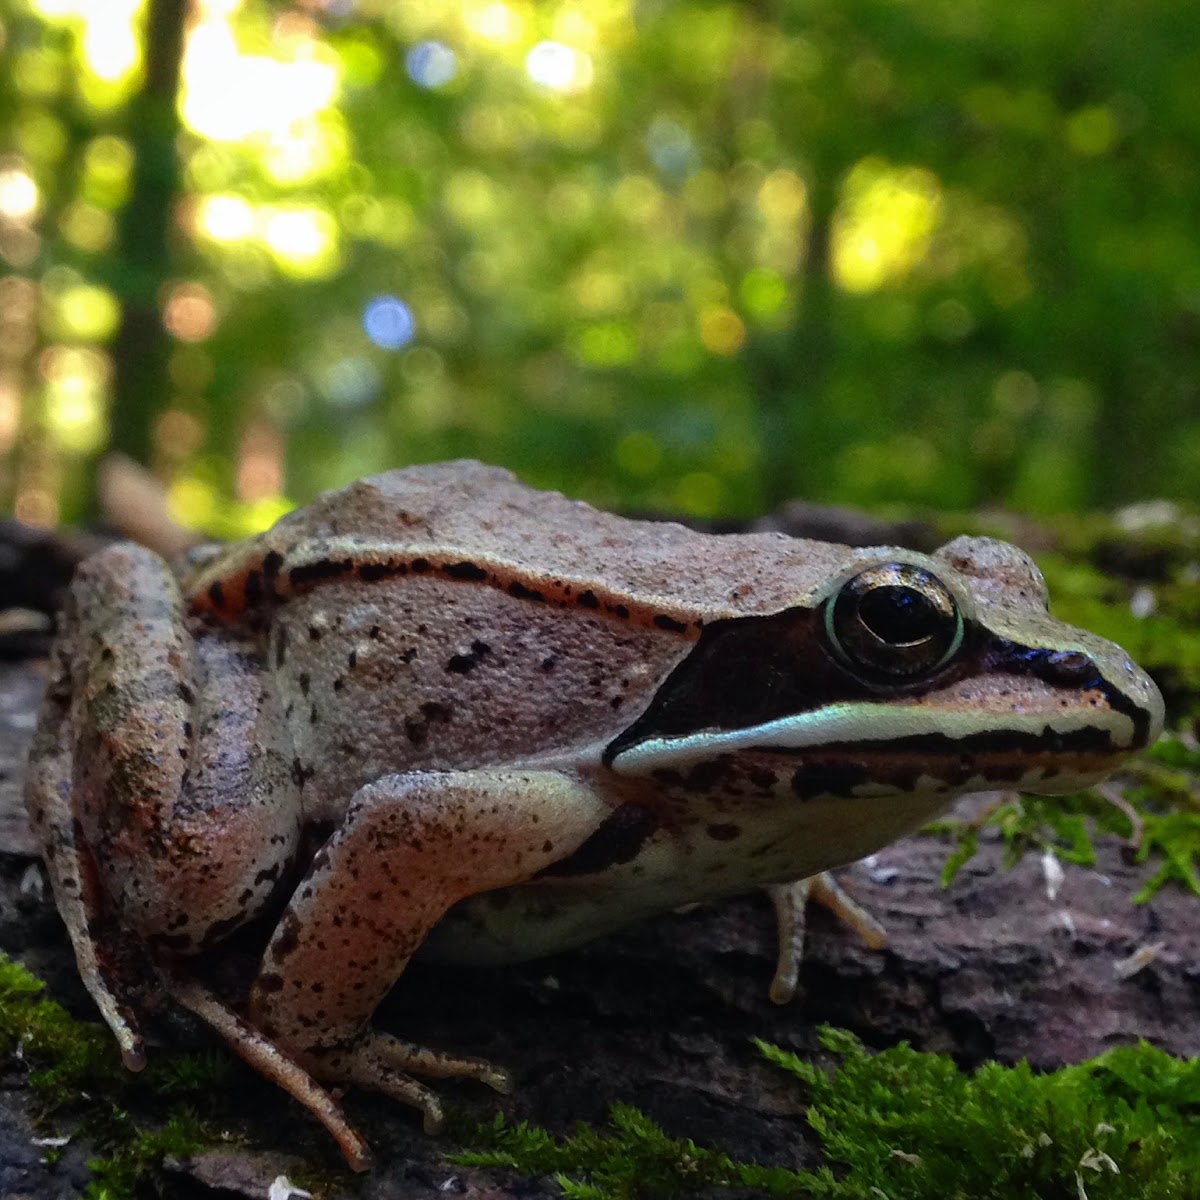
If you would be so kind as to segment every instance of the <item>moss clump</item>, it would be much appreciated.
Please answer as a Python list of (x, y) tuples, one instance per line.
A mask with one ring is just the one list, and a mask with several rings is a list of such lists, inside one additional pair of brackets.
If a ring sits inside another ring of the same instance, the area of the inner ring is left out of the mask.
[(1140, 1200), (1148, 1196), (1200, 1196), (1200, 1061), (1180, 1061), (1146, 1044), (1114, 1050), (1091, 1062), (1039, 1076), (1023, 1063), (1011, 1068), (992, 1063), (967, 1076), (946, 1056), (918, 1052), (905, 1045), (871, 1055), (852, 1034), (825, 1028), (821, 1043), (839, 1061), (829, 1072), (777, 1047), (758, 1042), (764, 1057), (796, 1078), (808, 1090), (808, 1123), (819, 1138), (827, 1163), (815, 1172), (798, 1172), (736, 1161), (724, 1153), (670, 1137), (634, 1108), (614, 1106), (610, 1132), (582, 1126), (561, 1140), (526, 1124), (508, 1126), (500, 1119), (476, 1132), (476, 1150), (455, 1157), (462, 1164), (509, 1168), (528, 1175), (554, 1175), (567, 1196), (589, 1200), (626, 1200), (683, 1195), (714, 1186), (745, 1188), (760, 1195), (828, 1198), (832, 1200), (1009, 1200), (1013, 1197), (1060, 1200)]
[[(227, 1055), (162, 1053), (137, 1077), (124, 1069), (108, 1031), (74, 1019), (59, 1004), (43, 997), (43, 984), (19, 964), (0, 954), (0, 1057), (11, 1061), (17, 1054), (33, 1069), (29, 1081), (43, 1120), (67, 1121), (96, 1146), (102, 1156), (90, 1164), (93, 1175), (87, 1194), (95, 1200), (116, 1200), (131, 1195), (138, 1184), (156, 1175), (166, 1154), (181, 1157), (218, 1138), (186, 1104), (207, 1104), (212, 1097), (226, 1094), (234, 1067)], [(135, 1107), (153, 1096), (183, 1103), (164, 1125), (139, 1116)]]

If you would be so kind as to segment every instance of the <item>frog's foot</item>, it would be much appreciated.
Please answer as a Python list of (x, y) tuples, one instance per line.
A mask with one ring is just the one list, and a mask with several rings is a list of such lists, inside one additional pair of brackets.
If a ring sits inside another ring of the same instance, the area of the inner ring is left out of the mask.
[(764, 888), (771, 900), (777, 916), (778, 948), (776, 969), (769, 991), (770, 999), (779, 1005), (789, 1002), (795, 995), (804, 948), (807, 906), (810, 901), (821, 904), (857, 932), (863, 942), (871, 949), (882, 949), (887, 943), (886, 930), (871, 914), (848, 895), (828, 871), (818, 875), (788, 884), (770, 885)]
[(506, 1071), (483, 1059), (453, 1055), (425, 1047), (385, 1034), (367, 1030), (349, 1043), (326, 1048), (314, 1048), (305, 1053), (305, 1061), (316, 1075), (328, 1082), (353, 1085), (381, 1093), (421, 1111), (426, 1133), (437, 1133), (442, 1126), (444, 1117), (441, 1101), (432, 1090), (413, 1078), (414, 1074), (437, 1079), (466, 1078), (477, 1080), (504, 1094), (511, 1092), (512, 1080)]
[(247, 1022), (204, 986), (180, 973), (165, 973), (168, 980), (169, 991), (176, 1000), (212, 1027), (243, 1060), (286, 1091), (321, 1122), (334, 1138), (351, 1168), (356, 1171), (366, 1171), (372, 1166), (372, 1156), (366, 1140), (347, 1120), (339, 1102), (308, 1073), (302, 1065), (286, 1053), (270, 1038)]

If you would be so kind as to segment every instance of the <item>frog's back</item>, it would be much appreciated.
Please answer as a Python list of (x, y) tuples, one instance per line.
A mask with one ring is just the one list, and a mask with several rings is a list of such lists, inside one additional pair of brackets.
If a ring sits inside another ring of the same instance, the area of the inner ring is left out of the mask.
[(791, 538), (775, 533), (712, 536), (673, 523), (633, 520), (602, 512), (581, 501), (527, 486), (506, 470), (469, 460), (404, 468), (371, 477), (322, 495), (306, 508), (284, 516), (271, 530), (225, 552), (200, 572), (193, 583), (193, 603), (202, 608), (253, 606), (255, 595), (273, 592), (280, 599), (315, 581), (353, 570), (368, 579), (401, 572), (443, 572), (456, 579), (490, 583), (520, 597), (633, 613), (633, 619), (692, 627), (722, 617), (774, 612), (805, 601), (815, 589), (852, 564), (857, 553), (843, 546)]

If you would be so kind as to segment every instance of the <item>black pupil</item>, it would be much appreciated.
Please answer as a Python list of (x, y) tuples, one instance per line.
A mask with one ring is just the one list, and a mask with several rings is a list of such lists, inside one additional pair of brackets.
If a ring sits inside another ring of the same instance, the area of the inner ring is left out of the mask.
[(936, 608), (921, 591), (902, 585), (882, 585), (871, 589), (860, 599), (859, 616), (864, 625), (881, 640), (893, 645), (906, 645), (926, 640), (939, 631), (940, 616)]

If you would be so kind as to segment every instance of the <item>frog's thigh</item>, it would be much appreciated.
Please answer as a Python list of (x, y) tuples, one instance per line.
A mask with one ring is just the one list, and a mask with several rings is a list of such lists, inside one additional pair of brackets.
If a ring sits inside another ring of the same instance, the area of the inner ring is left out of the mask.
[(340, 828), (316, 856), (308, 877), (299, 885), (266, 952), (253, 997), (256, 1019), (268, 1034), (296, 1051), (345, 1042), (359, 1032), (430, 930), (452, 904), (469, 895), (522, 882), (577, 848), (608, 814), (608, 807), (574, 776), (547, 771), (481, 770), (464, 772), (425, 772), (387, 777), (359, 790)]
[(120, 543), (84, 561), (74, 579), (67, 609), (74, 764), (70, 806), (99, 870), (107, 903), (119, 923), (174, 951), (187, 954), (246, 919), (267, 901), (299, 838), (297, 807), (284, 741), (284, 726), (254, 647), (222, 635), (193, 636), (185, 621), (179, 585), (165, 562), (147, 549)]

